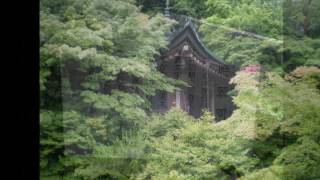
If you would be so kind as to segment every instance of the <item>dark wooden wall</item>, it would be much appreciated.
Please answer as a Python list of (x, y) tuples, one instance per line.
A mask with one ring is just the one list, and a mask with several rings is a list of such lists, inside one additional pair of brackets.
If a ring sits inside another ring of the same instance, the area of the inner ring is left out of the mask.
[(226, 92), (232, 89), (229, 83), (230, 78), (219, 76), (207, 70), (206, 68), (199, 66), (186, 57), (178, 55), (171, 59), (166, 61), (162, 60), (159, 70), (163, 73), (172, 78), (179, 79), (184, 81), (188, 83), (191, 87), (187, 87), (183, 88), (180, 92), (170, 93), (160, 92), (152, 98), (153, 108), (155, 112), (164, 112), (168, 110), (173, 106), (177, 106), (187, 112), (191, 115), (195, 117), (199, 117), (202, 113), (202, 109), (207, 109), (215, 115), (217, 120), (221, 120), (225, 119), (230, 116), (234, 108), (231, 97), (227, 96)]

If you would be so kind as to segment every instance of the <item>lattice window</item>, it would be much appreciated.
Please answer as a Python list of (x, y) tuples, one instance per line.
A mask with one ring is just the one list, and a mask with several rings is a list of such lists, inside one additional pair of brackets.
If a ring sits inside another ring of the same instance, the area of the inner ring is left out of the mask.
[(179, 58), (177, 56), (176, 58), (173, 65), (174, 65), (174, 67), (173, 74), (174, 78), (179, 78), (180, 71), (181, 67), (181, 62)]
[(228, 88), (229, 87), (217, 87), (217, 96), (222, 97), (227, 96)]
[(180, 75), (179, 71), (174, 71), (173, 76), (174, 74), (174, 78), (178, 79), (179, 77), (179, 73)]
[(202, 88), (201, 94), (203, 97), (207, 97), (207, 88)]
[(219, 68), (219, 72), (225, 74), (225, 73), (229, 73), (230, 70), (228, 66), (224, 65), (220, 65)]
[(164, 65), (160, 65), (159, 67), (159, 71), (163, 73), (165, 72), (166, 66)]
[(202, 88), (201, 93), (201, 107), (203, 108), (207, 108), (207, 88)]
[(177, 57), (174, 62), (175, 68), (175, 70), (180, 70), (181, 66), (181, 62), (180, 58)]
[(203, 81), (207, 81), (207, 73), (204, 71), (203, 70), (202, 77)]
[(188, 77), (193, 80), (194, 79), (195, 79), (196, 72), (195, 71), (195, 65), (192, 63), (188, 63), (188, 71), (189, 69), (188, 73)]
[(193, 71), (189, 71), (188, 73), (188, 77), (191, 79), (195, 79), (195, 72)]
[(193, 63), (189, 62), (188, 64), (188, 68), (190, 71), (194, 71), (195, 69), (195, 65)]
[(189, 104), (192, 105), (194, 101), (194, 95), (193, 94), (189, 94), (188, 99)]
[(225, 109), (216, 109), (216, 115), (218, 119), (225, 119), (227, 114), (227, 110)]
[(165, 92), (161, 92), (159, 96), (160, 96), (160, 106), (162, 107), (166, 107), (167, 99), (167, 94)]

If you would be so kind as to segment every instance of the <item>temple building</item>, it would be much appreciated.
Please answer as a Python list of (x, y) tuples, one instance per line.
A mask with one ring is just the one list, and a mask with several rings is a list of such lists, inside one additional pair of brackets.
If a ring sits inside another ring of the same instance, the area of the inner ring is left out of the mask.
[(233, 65), (229, 65), (215, 57), (203, 44), (195, 28), (195, 26), (189, 19), (180, 29), (170, 34), (169, 39), (170, 43), (167, 50), (163, 51), (157, 59), (158, 70), (170, 77), (184, 81), (190, 85), (174, 93), (158, 92), (152, 99), (153, 110), (156, 112), (163, 112), (168, 111), (171, 107), (175, 106), (187, 112), (194, 117), (200, 117), (202, 109), (207, 109), (214, 114), (217, 120), (223, 120), (230, 116), (235, 108), (231, 97), (226, 93), (233, 89), (229, 83), (230, 79), (234, 76), (235, 68)]

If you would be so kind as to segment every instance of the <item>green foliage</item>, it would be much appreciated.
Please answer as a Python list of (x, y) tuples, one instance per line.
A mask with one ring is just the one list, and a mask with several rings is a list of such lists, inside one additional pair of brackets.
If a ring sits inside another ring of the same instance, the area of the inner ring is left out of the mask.
[[(75, 178), (86, 179), (128, 177), (130, 173), (124, 171), (133, 164), (132, 152), (123, 152), (119, 149), (132, 149), (132, 144), (140, 141), (135, 141), (123, 136), (128, 132), (138, 131), (147, 120), (150, 109), (150, 103), (147, 97), (154, 95), (157, 90), (172, 91), (185, 84), (169, 78), (157, 71), (154, 60), (154, 56), (159, 54), (158, 50), (167, 46), (165, 34), (170, 28), (173, 22), (160, 15), (150, 17), (140, 12), (131, 0), (112, 1), (98, 0), (73, 0), (63, 1), (41, 0), (40, 19), (40, 75), (41, 97), (41, 173), (43, 178)], [(124, 157), (123, 161), (105, 157), (110, 160), (102, 163), (100, 157), (107, 155), (116, 150), (120, 150), (118, 156)], [(130, 140), (133, 143), (127, 144)]]
[[(185, 113), (177, 109), (173, 109), (163, 115), (154, 117), (149, 123), (152, 128), (146, 128), (150, 135), (151, 149), (147, 157), (147, 162), (143, 171), (134, 179), (222, 179), (227, 179), (231, 176), (235, 176), (245, 173), (255, 165), (255, 159), (245, 156), (248, 151), (247, 146), (249, 142), (237, 137), (233, 136), (220, 128), (219, 123), (215, 124), (212, 123), (212, 116), (206, 113), (198, 119), (193, 119)], [(166, 124), (171, 124), (168, 126), (163, 126)], [(160, 129), (162, 133), (158, 133)]]
[(41, 174), (40, 172), (42, 178), (59, 177), (64, 178), (72, 177), (72, 172), (73, 168), (83, 164), (85, 159), (84, 158), (88, 156), (93, 149), (96, 142), (89, 129), (86, 123), (85, 118), (78, 113), (74, 111), (59, 112), (47, 111), (42, 111), (40, 115), (40, 162)]
[(319, 142), (320, 141), (316, 142), (308, 137), (303, 137), (298, 139), (296, 143), (283, 149), (281, 154), (276, 158), (274, 163), (277, 165), (283, 165), (284, 172), (283, 173), (283, 177), (290, 179), (316, 179), (320, 177), (320, 174), (318, 170), (320, 166), (319, 164), (320, 160), (320, 147)]
[(276, 2), (277, 1), (270, 2), (258, 0), (245, 0), (241, 1), (227, 0), (207, 0), (206, 3), (207, 8), (211, 16), (207, 18), (207, 21), (213, 23), (235, 28), (263, 35), (267, 35), (270, 37), (278, 37), (281, 35), (282, 25), (282, 8), (281, 4)]
[[(169, 5), (170, 10), (170, 14), (182, 14), (187, 15), (193, 17), (200, 18), (205, 17), (207, 13), (205, 4), (206, 0), (170, 0)], [(150, 0), (137, 0), (137, 5), (141, 6), (142, 7), (142, 11), (147, 13), (150, 14), (163, 13), (166, 6), (166, 0), (156, 0), (158, 1)]]
[(284, 10), (284, 21), (285, 25), (284, 27), (286, 35), (292, 36), (293, 35), (301, 37), (304, 36), (308, 36), (314, 38), (315, 38), (319, 37), (320, 19), (319, 21), (320, 14), (318, 10), (320, 6), (320, 2), (316, 0), (284, 0), (283, 8)]
[(172, 108), (170, 111), (162, 116), (159, 116), (155, 115), (152, 119), (152, 123), (148, 123), (146, 129), (147, 129), (150, 136), (159, 137), (163, 136), (167, 134), (175, 133), (174, 131), (175, 129), (184, 128), (186, 123), (189, 121), (193, 121), (193, 118), (185, 113), (176, 108)]
[(283, 167), (281, 166), (270, 166), (272, 167), (265, 168), (260, 170), (256, 172), (254, 172), (244, 177), (240, 178), (240, 180), (258, 180), (256, 179), (263, 180), (278, 180), (287, 179), (282, 175), (283, 173)]
[[(165, 114), (151, 114), (149, 98), (158, 90), (172, 92), (184, 83), (169, 78), (157, 71), (154, 60), (155, 55), (159, 55), (159, 49), (165, 48), (168, 42), (164, 35), (170, 28), (173, 22), (155, 13), (163, 10), (165, 1), (129, 0), (40, 0), (40, 80), (41, 95), (40, 132), (40, 173), (42, 179), (197, 179), (293, 179), (319, 179), (320, 149), (320, 104), (320, 83), (319, 68), (310, 66), (319, 64), (319, 0), (286, 0), (282, 1), (246, 0), (237, 1), (233, 0), (179, 0), (171, 1), (174, 13), (182, 13), (205, 20), (200, 29), (206, 43), (210, 49), (227, 62), (242, 66), (250, 64), (261, 64), (268, 73), (253, 73), (239, 72), (230, 82), (235, 84), (234, 101), (238, 108), (229, 119), (216, 123), (214, 116), (205, 110), (200, 118), (195, 119), (175, 107)], [(140, 12), (136, 4), (143, 5), (142, 10), (155, 15), (150, 17)], [(234, 31), (236, 29), (243, 30), (259, 34), (270, 38)], [(210, 25), (210, 23), (223, 25), (234, 28), (233, 30)]]
[(207, 16), (206, 5), (205, 7), (206, 0), (174, 0), (172, 4), (173, 12), (173, 13), (178, 14), (182, 14), (193, 17), (198, 18), (202, 18)]
[(206, 45), (221, 58), (227, 62), (241, 66), (245, 66), (249, 64), (262, 64), (266, 69), (283, 74), (289, 72), (302, 65), (315, 65), (319, 64), (318, 42), (319, 32), (319, 22), (318, 20), (319, 12), (315, 10), (320, 4), (316, 1), (312, 0), (308, 1), (301, 0), (297, 1), (288, 0), (280, 1), (245, 0), (241, 1), (225, 0), (207, 0), (206, 6), (210, 15), (206, 17), (204, 22), (201, 26), (200, 29), (203, 34)]
[[(246, 180), (253, 179), (315, 179), (319, 177), (317, 170), (320, 162), (319, 155), (319, 135), (318, 131), (320, 123), (319, 105), (318, 100), (320, 95), (315, 86), (310, 86), (307, 81), (297, 81), (291, 82), (285, 80), (275, 73), (255, 73), (240, 72), (231, 80), (236, 86), (237, 95), (233, 98), (238, 108), (229, 119), (216, 123), (212, 123), (212, 116), (204, 110), (203, 116), (198, 119), (193, 119), (178, 109), (173, 109), (164, 115), (154, 116), (144, 129), (150, 140), (150, 147), (147, 153), (146, 163), (142, 171), (133, 177), (137, 179), (223, 179), (238, 178)], [(317, 72), (315, 68), (310, 68), (309, 72)], [(296, 74), (301, 71), (297, 70), (291, 74)]]
[(310, 66), (319, 65), (320, 60), (319, 59), (320, 55), (319, 53), (320, 41), (319, 39), (306, 37), (302, 38), (293, 38), (287, 37), (285, 40), (285, 44), (286, 52), (285, 50), (286, 59), (288, 59), (284, 62), (286, 67), (288, 67), (287, 69), (290, 71), (294, 70), (297, 66), (301, 66), (305, 65), (306, 66)]
[(274, 70), (282, 73), (286, 69), (282, 55), (284, 51), (282, 37), (283, 39), (283, 14), (280, 2), (272, 1), (265, 1), (257, 0), (249, 1), (245, 0), (241, 1), (225, 0), (207, 0), (206, 5), (210, 16), (207, 17), (202, 25), (201, 24), (200, 30), (203, 34), (204, 41), (210, 50), (216, 53), (218, 57), (229, 63), (237, 65), (238, 67), (255, 64), (262, 64), (265, 68)]
[(199, 119), (200, 121), (208, 123), (212, 123), (215, 122), (215, 118), (213, 114), (209, 111), (207, 109), (203, 109), (202, 112), (202, 114), (200, 118)]
[(320, 92), (320, 68), (316, 67), (299, 67), (293, 71), (285, 77), (286, 79), (287, 80), (293, 83), (305, 83), (311, 87), (313, 88), (317, 88)]
[(164, 12), (164, 9), (166, 4), (166, 0), (156, 0), (158, 1), (150, 0), (136, 0), (136, 2), (137, 6), (141, 7), (141, 10), (146, 13), (149, 14), (155, 14), (160, 12)]
[[(234, 100), (239, 109), (227, 120), (234, 124), (235, 129), (231, 129), (234, 134), (248, 139), (252, 139), (251, 153), (260, 159), (259, 166), (265, 167), (243, 177), (243, 179), (258, 179), (260, 177), (267, 179), (313, 179), (319, 177), (319, 173), (315, 171), (318, 167), (320, 160), (316, 154), (319, 154), (319, 134), (318, 130), (320, 127), (320, 116), (319, 111), (320, 107), (318, 102), (320, 95), (315, 86), (310, 86), (307, 81), (300, 81), (290, 82), (286, 81), (274, 73), (268, 73), (265, 75), (258, 73), (252, 74), (241, 72), (234, 78), (232, 82), (237, 84), (236, 88), (238, 95)], [(297, 74), (298, 70), (292, 74)]]
[(214, 28), (209, 24), (204, 24), (200, 27), (200, 31), (204, 34), (204, 41), (208, 47), (213, 50), (218, 57), (220, 57), (230, 64), (234, 64), (238, 66), (245, 66), (255, 64), (260, 64), (264, 65), (267, 69), (273, 69), (281, 67), (282, 61), (282, 54), (283, 50), (281, 41), (270, 39), (260, 40), (250, 37), (239, 36), (236, 32), (231, 32), (228, 30), (218, 28)]
[(75, 175), (84, 179), (97, 179), (101, 178), (112, 179), (129, 179), (131, 174), (141, 169), (141, 160), (145, 158), (143, 157), (147, 143), (143, 134), (139, 133), (127, 132), (120, 139), (116, 139), (112, 145), (107, 146), (102, 144), (95, 146), (94, 150), (92, 154), (88, 159), (88, 166), (76, 169)]

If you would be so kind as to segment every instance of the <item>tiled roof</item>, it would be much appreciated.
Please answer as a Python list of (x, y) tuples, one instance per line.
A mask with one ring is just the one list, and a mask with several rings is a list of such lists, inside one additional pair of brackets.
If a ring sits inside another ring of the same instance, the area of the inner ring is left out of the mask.
[(176, 28), (176, 30), (169, 35), (169, 39), (171, 43), (174, 43), (175, 40), (179, 39), (179, 37), (188, 32), (189, 29), (190, 31), (192, 36), (194, 36), (196, 40), (196, 47), (200, 48), (200, 49), (208, 58), (209, 59), (217, 62), (221, 64), (227, 64), (219, 58), (210, 51), (209, 51), (201, 40), (201, 39), (192, 21), (190, 20), (188, 20), (182, 25), (183, 22), (179, 24)]

